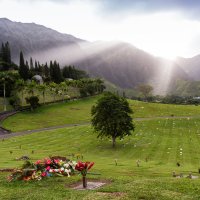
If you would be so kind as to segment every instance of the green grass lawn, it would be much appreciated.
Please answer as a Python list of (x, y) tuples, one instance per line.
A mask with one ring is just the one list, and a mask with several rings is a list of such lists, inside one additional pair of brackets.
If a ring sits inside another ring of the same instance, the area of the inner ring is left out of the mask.
[[(17, 114), (7, 119), (3, 123), (3, 127), (11, 130), (15, 132), (18, 131), (29, 130), (59, 125), (80, 123), (89, 122), (91, 118), (91, 108), (95, 103), (100, 96), (95, 97), (87, 98), (75, 101), (70, 101), (66, 103), (58, 103), (50, 105), (43, 106), (37, 109), (33, 112), (28, 111)], [(182, 116), (189, 116), (198, 117), (200, 114), (200, 106), (188, 105), (184, 106), (182, 105), (173, 105), (154, 103), (147, 103), (138, 101), (128, 100), (134, 112), (133, 117), (137, 118), (144, 117), (159, 117)]]
[[(15, 137), (8, 139), (0, 140), (0, 168), (12, 168), (21, 166), (24, 162), (15, 160), (23, 155), (28, 155), (34, 161), (53, 155), (57, 155), (66, 156), (72, 160), (76, 160), (76, 155), (82, 154), (84, 161), (92, 161), (96, 162), (92, 170), (102, 175), (87, 175), (91, 179), (105, 180), (110, 183), (99, 189), (92, 191), (77, 191), (70, 188), (71, 184), (76, 183), (82, 179), (77, 175), (72, 177), (50, 178), (37, 182), (16, 182), (8, 183), (6, 179), (7, 173), (0, 173), (0, 199), (27, 199), (34, 200), (47, 199), (58, 200), (67, 199), (100, 200), (104, 199), (157, 200), (200, 200), (200, 179), (176, 178), (172, 178), (172, 172), (182, 173), (186, 176), (191, 172), (196, 176), (200, 176), (197, 171), (200, 167), (200, 129), (199, 106), (189, 106), (167, 105), (134, 101), (130, 100), (129, 102), (134, 111), (133, 118), (160, 117), (165, 117), (160, 119), (152, 118), (151, 120), (135, 121), (136, 129), (132, 135), (121, 140), (117, 140), (117, 146), (114, 150), (111, 144), (111, 140), (106, 138), (98, 140), (90, 125), (85, 125), (35, 133), (28, 135)], [(17, 131), (26, 130), (68, 124), (89, 122), (91, 106), (94, 105), (99, 97), (93, 97), (80, 100), (43, 106), (32, 112), (26, 112), (20, 113), (7, 119), (3, 123), (4, 127)], [(177, 116), (187, 116), (189, 118), (183, 119), (174, 118)], [(136, 162), (140, 159), (140, 165), (138, 168)], [(117, 158), (118, 166), (114, 165)], [(176, 116), (173, 118), (167, 118), (172, 115)], [(181, 167), (176, 166), (178, 161)]]
[[(198, 169), (200, 166), (200, 160), (199, 158), (200, 150), (199, 146), (200, 142), (200, 119), (158, 119), (160, 120), (140, 121), (136, 121), (136, 129), (132, 136), (127, 137), (123, 140), (118, 140), (116, 149), (111, 148), (111, 141), (108, 139), (97, 139), (95, 134), (89, 125), (67, 128), (50, 131), (42, 132), (24, 136), (15, 137), (1, 141), (0, 150), (0, 168), (6, 168), (19, 166), (23, 163), (14, 159), (23, 155), (29, 155), (33, 161), (52, 155), (61, 155), (66, 156), (72, 159), (77, 159), (71, 154), (83, 154), (84, 160), (94, 161), (95, 165), (92, 171), (100, 173), (102, 175), (89, 175), (88, 178), (107, 180), (111, 182), (108, 185), (94, 191), (75, 191), (68, 186), (76, 182), (81, 179), (80, 175), (69, 178), (51, 178), (38, 182), (28, 182), (7, 183), (5, 178), (7, 174), (1, 172), (1, 180), (0, 194), (3, 199), (42, 199), (46, 198), (55, 199), (148, 199), (200, 199), (200, 179), (192, 180), (185, 178), (180, 179), (174, 178), (171, 175), (173, 171), (187, 175), (191, 172), (198, 177)], [(137, 167), (136, 162), (139, 158), (141, 167)], [(115, 166), (114, 159), (118, 159), (118, 166)], [(177, 167), (176, 162), (180, 162), (181, 166)], [(31, 154), (32, 150), (34, 150), (34, 154)]]

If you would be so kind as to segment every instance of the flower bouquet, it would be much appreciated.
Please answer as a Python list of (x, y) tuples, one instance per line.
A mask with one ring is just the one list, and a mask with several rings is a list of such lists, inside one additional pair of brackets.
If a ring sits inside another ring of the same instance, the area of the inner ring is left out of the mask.
[(74, 173), (76, 164), (78, 164), (74, 161), (65, 160), (67, 161), (65, 161), (58, 159), (44, 158), (46, 159), (36, 161), (35, 163), (29, 162), (31, 161), (26, 161), (24, 165), (23, 165), (21, 169), (16, 169), (8, 178), (9, 181), (18, 180), (40, 180), (44, 178), (44, 177), (59, 176), (69, 176)]
[(83, 188), (87, 188), (87, 181), (86, 176), (89, 170), (93, 167), (94, 163), (95, 162), (82, 162), (80, 161), (76, 164), (75, 169), (81, 173), (83, 182)]

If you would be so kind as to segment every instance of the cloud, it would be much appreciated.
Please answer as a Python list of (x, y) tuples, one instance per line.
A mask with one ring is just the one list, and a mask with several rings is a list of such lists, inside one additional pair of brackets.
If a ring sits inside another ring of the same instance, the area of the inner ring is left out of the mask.
[(193, 17), (191, 18), (199, 17), (200, 19), (200, 11), (199, 13), (200, 5), (200, 1), (192, 0), (140, 0), (108, 0), (93, 0), (93, 2), (95, 1), (99, 3), (101, 7), (101, 11), (105, 13), (105, 14), (109, 14), (111, 15), (114, 13), (119, 13), (117, 14), (124, 13), (131, 13), (140, 14), (157, 12), (168, 11), (179, 11), (183, 13), (186, 17)]
[[(81, 3), (94, 4), (98, 5), (99, 13), (100, 14), (104, 14), (109, 15), (111, 16), (116, 14), (117, 15), (125, 13), (125, 14), (129, 13), (136, 14), (152, 13), (166, 11), (179, 11), (183, 13), (186, 17), (190, 17), (195, 18), (195, 17), (200, 18), (200, 1), (196, 0), (33, 0), (9, 0), (7, 1), (30, 2), (32, 3), (37, 2), (51, 2), (57, 4), (63, 4), (74, 3), (78, 2)], [(2, 1), (4, 0), (0, 0), (0, 2)]]

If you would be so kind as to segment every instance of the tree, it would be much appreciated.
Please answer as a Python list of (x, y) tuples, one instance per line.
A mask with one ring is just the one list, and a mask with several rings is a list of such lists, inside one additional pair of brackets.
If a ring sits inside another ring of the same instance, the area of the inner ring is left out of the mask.
[(9, 42), (7, 42), (4, 44), (3, 42), (0, 50), (0, 66), (1, 70), (6, 71), (10, 69), (11, 67), (11, 54), (10, 49)]
[(26, 85), (25, 81), (22, 79), (18, 79), (16, 82), (16, 88), (18, 92), (21, 92), (21, 105), (23, 106), (24, 92)]
[(29, 67), (25, 64), (23, 54), (21, 50), (20, 54), (20, 58), (19, 69), (19, 73), (22, 79), (23, 78), (25, 80), (27, 80), (29, 77)]
[(32, 111), (39, 106), (39, 100), (38, 96), (33, 96), (29, 97), (26, 97), (26, 100), (27, 104), (30, 104), (31, 110)]
[(57, 89), (58, 87), (56, 83), (52, 82), (49, 84), (49, 87), (50, 91), (53, 95), (53, 102), (55, 102), (55, 98), (57, 93)]
[(38, 85), (38, 90), (42, 93), (43, 99), (43, 104), (47, 103), (45, 101), (45, 97), (46, 91), (48, 88), (48, 86), (44, 83), (45, 84)]
[(105, 93), (103, 97), (100, 98), (95, 106), (93, 106), (91, 111), (92, 117), (92, 127), (93, 125), (95, 131), (99, 133), (97, 137), (104, 137), (104, 136), (113, 138), (112, 139), (112, 146), (115, 147), (116, 143), (116, 138), (122, 138), (127, 135), (131, 135), (131, 131), (134, 131), (134, 127), (135, 128), (130, 115), (133, 112), (129, 106), (128, 101), (124, 98), (111, 93)]
[(4, 59), (6, 63), (11, 64), (11, 54), (10, 49), (9, 42), (6, 42), (5, 47), (5, 53), (4, 51), (5, 56), (4, 54), (5, 58)]
[(51, 81), (52, 81), (58, 84), (58, 83), (62, 82), (63, 79), (62, 76), (60, 68), (59, 63), (58, 64), (55, 60), (53, 64), (51, 60), (50, 65), (50, 73)]
[(60, 95), (62, 95), (62, 99), (64, 103), (64, 97), (68, 89), (67, 90), (67, 86), (65, 82), (62, 82), (58, 85), (59, 89)]
[(150, 85), (146, 84), (142, 84), (138, 86), (139, 93), (140, 91), (146, 100), (147, 100), (148, 96), (150, 95), (153, 90), (153, 87)]
[(35, 81), (32, 81), (27, 84), (27, 88), (26, 89), (29, 94), (31, 94), (31, 96), (34, 96), (34, 92), (37, 85)]
[(1, 73), (0, 74), (0, 81), (3, 85), (3, 91), (4, 105), (4, 111), (8, 110), (7, 109), (6, 104), (6, 85), (11, 79), (12, 81), (12, 78), (9, 73), (3, 72)]

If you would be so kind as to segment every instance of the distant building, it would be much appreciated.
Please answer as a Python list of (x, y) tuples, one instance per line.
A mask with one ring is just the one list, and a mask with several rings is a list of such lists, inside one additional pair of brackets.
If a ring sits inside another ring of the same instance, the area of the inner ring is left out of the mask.
[(39, 75), (34, 75), (32, 78), (32, 80), (36, 81), (38, 84), (43, 84), (43, 80), (41, 76)]
[(193, 97), (194, 100), (200, 100), (200, 97)]
[(65, 80), (69, 81), (73, 81), (75, 79), (69, 78), (65, 78)]

